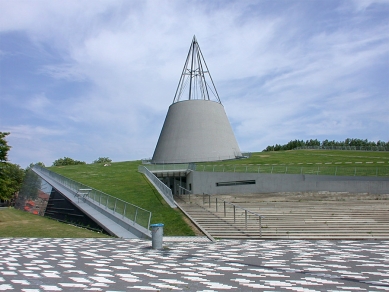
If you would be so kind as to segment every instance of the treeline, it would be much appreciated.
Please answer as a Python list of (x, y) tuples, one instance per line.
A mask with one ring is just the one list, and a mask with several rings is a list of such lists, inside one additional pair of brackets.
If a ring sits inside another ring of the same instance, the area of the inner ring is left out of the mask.
[[(42, 167), (45, 167), (44, 163), (40, 162), (36, 163), (32, 163), (24, 170), (19, 165), (8, 162), (8, 154), (11, 149), (11, 147), (6, 139), (10, 132), (0, 132), (0, 206), (5, 204), (12, 205), (15, 199), (17, 194), (21, 188), (26, 175), (32, 167), (37, 164)], [(73, 158), (65, 157), (56, 160), (53, 162), (53, 166), (60, 166), (71, 165), (86, 164), (86, 162), (72, 159)], [(37, 191), (40, 185), (33, 185), (38, 181), (30, 176), (30, 179), (24, 186), (30, 191), (23, 193), (28, 193), (28, 196), (32, 198), (37, 195)], [(100, 157), (93, 162), (107, 165), (113, 161), (107, 157)]]
[(333, 140), (331, 141), (327, 140), (327, 139), (321, 142), (316, 139), (314, 140), (312, 139), (304, 141), (305, 140), (295, 140), (291, 141), (286, 144), (282, 145), (276, 144), (277, 145), (268, 146), (262, 151), (271, 151), (292, 150), (301, 147), (307, 147), (305, 146), (316, 147), (342, 147), (346, 146), (355, 147), (384, 147), (389, 148), (389, 142), (377, 141), (378, 142), (359, 139), (352, 139), (348, 138), (343, 141), (337, 141)]
[[(62, 166), (73, 165), (86, 164), (86, 162), (82, 161), (75, 160), (71, 158), (67, 157), (66, 157), (55, 160), (53, 163), (53, 166)], [(93, 162), (94, 163), (111, 163), (112, 161), (110, 158), (106, 157), (99, 157), (98, 159)]]

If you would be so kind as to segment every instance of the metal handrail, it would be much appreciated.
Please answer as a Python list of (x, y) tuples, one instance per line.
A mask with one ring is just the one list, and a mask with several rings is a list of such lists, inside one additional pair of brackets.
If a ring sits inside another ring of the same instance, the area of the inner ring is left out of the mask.
[[(181, 186), (178, 186), (180, 190), (180, 193), (178, 194), (182, 195), (186, 193), (191, 194), (193, 192)], [(182, 193), (181, 191), (182, 189), (185, 193)]]
[(138, 172), (145, 174), (144, 175), (160, 190), (161, 194), (169, 205), (172, 207), (176, 207), (176, 206), (172, 192), (173, 191), (160, 180), (146, 167), (142, 165), (138, 166)]
[[(262, 237), (262, 219), (266, 217), (257, 213), (242, 207), (227, 201), (220, 199), (223, 203), (224, 209), (224, 217), (226, 217), (226, 204), (232, 205), (233, 207), (234, 221), (235, 224), (236, 222), (236, 209), (240, 209), (244, 211), (245, 215), (245, 227), (247, 230), (248, 220), (248, 213), (258, 217), (259, 223), (259, 227), (260, 237)], [(203, 205), (205, 205), (205, 199), (204, 201), (205, 196), (209, 196), (208, 204), (209, 202), (209, 208), (211, 208), (211, 195), (207, 194), (203, 194)], [(215, 209), (217, 213), (218, 211), (218, 199), (216, 196), (215, 201)]]
[(188, 195), (189, 199), (189, 203), (190, 201), (190, 197), (192, 193), (193, 192), (181, 186), (178, 186), (179, 190), (179, 197), (182, 197), (184, 195)]
[(364, 176), (387, 177), (389, 176), (389, 166), (386, 165), (377, 167), (371, 166), (360, 166), (356, 167), (352, 166), (342, 166), (341, 163), (336, 162), (325, 166), (321, 166), (313, 164), (306, 166), (293, 166), (281, 164), (268, 165), (260, 164), (197, 164), (194, 170), (202, 172), (219, 172), (254, 173), (277, 174), (323, 175), (342, 176)]
[(33, 168), (45, 174), (56, 181), (56, 182), (73, 191), (76, 196), (80, 189), (90, 189), (87, 196), (82, 196), (84, 201), (88, 200), (93, 202), (95, 204), (101, 205), (111, 210), (115, 213), (127, 218), (137, 224), (149, 230), (152, 214), (152, 212), (130, 203), (110, 195), (86, 185), (76, 181), (42, 167), (36, 164)]
[(190, 168), (189, 167), (190, 164), (186, 163), (187, 164), (153, 164), (141, 165), (145, 167), (150, 171), (173, 171), (173, 170), (177, 171), (182, 170), (180, 171), (185, 171)]

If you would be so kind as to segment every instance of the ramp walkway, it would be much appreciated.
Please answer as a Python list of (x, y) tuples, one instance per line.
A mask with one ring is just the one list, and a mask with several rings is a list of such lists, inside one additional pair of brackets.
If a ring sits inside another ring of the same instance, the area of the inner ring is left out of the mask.
[[(260, 239), (389, 239), (389, 195), (379, 195), (357, 194), (353, 195), (335, 194), (330, 198), (322, 194), (296, 196), (284, 194), (258, 195), (235, 195), (231, 196), (213, 195), (197, 195), (183, 196), (175, 200), (198, 224), (215, 238), (232, 239), (242, 239), (247, 238)], [(234, 208), (232, 204), (224, 204), (223, 200), (228, 201), (244, 209)], [(245, 208), (256, 214), (260, 214), (261, 218), (245, 212)]]
[(64, 196), (74, 205), (109, 233), (114, 236), (121, 238), (133, 239), (138, 238), (151, 238), (151, 233), (149, 229), (151, 217), (151, 212), (94, 189), (36, 165), (32, 169), (36, 174)]

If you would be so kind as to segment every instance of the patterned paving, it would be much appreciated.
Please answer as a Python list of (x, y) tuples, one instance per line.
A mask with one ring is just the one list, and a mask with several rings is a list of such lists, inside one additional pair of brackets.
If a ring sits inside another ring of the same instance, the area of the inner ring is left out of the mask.
[(151, 250), (151, 241), (132, 239), (52, 239), (0, 238), (0, 291), (164, 291), (356, 291), (389, 291), (389, 241), (328, 241), (280, 240), (276, 241), (264, 240), (222, 240), (214, 244), (204, 240), (195, 242), (171, 240), (164, 242), (164, 250)]

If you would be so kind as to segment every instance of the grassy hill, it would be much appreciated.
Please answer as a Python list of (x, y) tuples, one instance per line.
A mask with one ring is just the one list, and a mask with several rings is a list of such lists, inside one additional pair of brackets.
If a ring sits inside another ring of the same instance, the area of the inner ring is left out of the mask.
[[(358, 175), (377, 175), (389, 176), (389, 152), (340, 151), (332, 150), (294, 150), (290, 151), (262, 152), (252, 153), (251, 158), (210, 163), (196, 163), (197, 170), (216, 171), (257, 171), (259, 166), (261, 172), (271, 172), (290, 173), (294, 168), (297, 174), (303, 167), (305, 173), (311, 169), (321, 175), (316, 169), (320, 168), (323, 172), (326, 168), (331, 175), (337, 168), (338, 175), (353, 175), (356, 168)], [(132, 161), (114, 163), (105, 167), (101, 164), (94, 164), (67, 166), (51, 167), (49, 169), (60, 174), (143, 208), (152, 212), (152, 223), (165, 223), (164, 235), (194, 235), (193, 231), (187, 224), (184, 217), (179, 210), (171, 209), (145, 177), (136, 170), (142, 161)], [(350, 170), (342, 174), (340, 169)]]
[[(250, 158), (246, 159), (230, 160), (218, 162), (216, 164), (258, 164), (262, 165), (269, 164), (273, 164), (296, 165), (300, 163), (307, 165), (310, 163), (334, 163), (339, 162), (343, 165), (351, 166), (345, 162), (352, 162), (356, 167), (366, 166), (371, 167), (382, 166), (379, 162), (384, 162), (384, 166), (389, 166), (389, 152), (375, 152), (361, 151), (339, 150), (289, 150), (287, 151), (252, 152)], [(198, 163), (198, 165), (211, 164), (212, 163)], [(365, 162), (373, 162), (373, 164), (367, 163)], [(355, 162), (362, 162), (362, 165), (358, 163)]]
[(182, 213), (177, 209), (172, 209), (143, 175), (137, 171), (138, 167), (141, 163), (140, 161), (132, 161), (130, 162), (123, 162), (113, 163), (109, 166), (103, 166), (103, 164), (95, 164), (66, 166), (50, 167), (49, 169), (64, 176), (92, 187), (113, 196), (136, 205), (152, 212), (152, 219), (151, 223), (165, 223), (164, 234), (169, 235), (183, 236), (188, 235), (194, 235), (194, 231), (188, 226)]
[(209, 162), (196, 164), (196, 170), (203, 171), (221, 171), (252, 172), (279, 173), (295, 173), (333, 175), (338, 175), (381, 176), (389, 176), (389, 152), (376, 152), (335, 150), (292, 150), (288, 151), (277, 151), (252, 153), (250, 158), (246, 159), (234, 160), (211, 163)]

